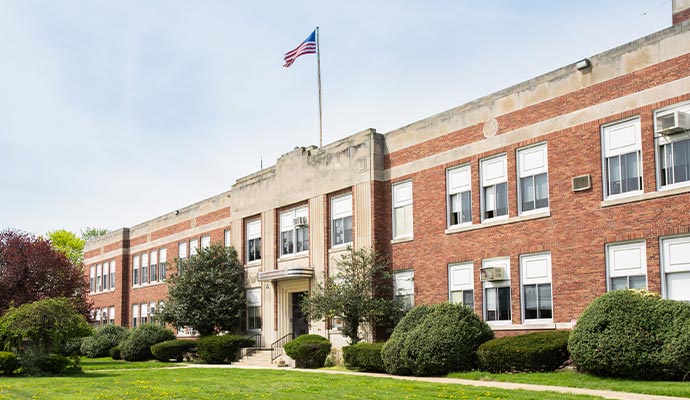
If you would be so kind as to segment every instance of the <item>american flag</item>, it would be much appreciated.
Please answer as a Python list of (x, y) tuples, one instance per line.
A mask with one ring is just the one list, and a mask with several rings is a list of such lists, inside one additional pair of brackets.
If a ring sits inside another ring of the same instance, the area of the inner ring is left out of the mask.
[(298, 57), (307, 54), (315, 54), (317, 49), (316, 40), (316, 31), (313, 31), (306, 40), (305, 40), (296, 48), (288, 52), (284, 56), (284, 60), (285, 62), (284, 67), (290, 67)]

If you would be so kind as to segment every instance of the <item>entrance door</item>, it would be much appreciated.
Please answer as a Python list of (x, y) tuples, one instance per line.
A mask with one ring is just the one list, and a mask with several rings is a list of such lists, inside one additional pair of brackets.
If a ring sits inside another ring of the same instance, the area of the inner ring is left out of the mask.
[(308, 323), (302, 311), (301, 307), (302, 303), (302, 299), (307, 295), (307, 292), (298, 292), (296, 293), (291, 293), (292, 307), (292, 327), (293, 339), (303, 334), (308, 334)]

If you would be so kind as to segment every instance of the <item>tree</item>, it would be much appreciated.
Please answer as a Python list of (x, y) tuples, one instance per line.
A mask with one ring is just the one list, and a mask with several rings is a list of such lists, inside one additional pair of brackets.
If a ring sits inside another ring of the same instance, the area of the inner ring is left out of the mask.
[(18, 307), (24, 304), (52, 297), (66, 297), (80, 314), (88, 316), (91, 305), (88, 299), (88, 283), (79, 266), (75, 266), (63, 253), (54, 249), (48, 240), (36, 237), (27, 233), (15, 230), (5, 230), (0, 232), (0, 314), (4, 313), (11, 305)]
[(226, 331), (239, 331), (245, 306), (244, 268), (238, 258), (236, 251), (231, 247), (227, 248), (220, 244), (215, 244), (206, 249), (200, 249), (198, 254), (189, 258), (176, 260), (178, 271), (183, 271), (183, 274), (173, 274), (168, 279), (168, 296), (160, 311), (160, 319), (175, 326), (188, 326), (196, 330), (203, 336)]
[(87, 228), (81, 231), (81, 235), (80, 236), (85, 242), (99, 237), (103, 236), (108, 233), (108, 230), (103, 228), (87, 227)]
[(88, 241), (102, 236), (109, 232), (105, 229), (88, 227), (86, 229), (81, 231), (81, 235), (79, 237), (73, 232), (64, 229), (60, 229), (48, 232), (47, 235), (50, 239), (53, 246), (60, 251), (63, 252), (72, 263), (77, 266), (81, 266), (83, 262), (83, 252), (85, 244)]
[(38, 350), (44, 353), (58, 352), (59, 348), (69, 339), (88, 336), (92, 332), (84, 316), (79, 314), (69, 299), (65, 298), (50, 298), (23, 305), (17, 308), (11, 307), (0, 319), (0, 334), (13, 348), (18, 349), (24, 339), (31, 339)]
[(343, 321), (343, 335), (350, 339), (351, 345), (360, 342), (359, 329), (361, 324), (368, 323), (373, 330), (378, 323), (384, 325), (394, 323), (402, 314), (402, 303), (393, 298), (392, 277), (387, 262), (374, 249), (365, 248), (356, 251), (352, 250), (342, 256), (336, 263), (337, 274), (333, 278), (326, 277), (325, 282), (319, 285), (316, 291), (303, 300), (302, 306), (304, 312), (311, 321), (338, 318)]

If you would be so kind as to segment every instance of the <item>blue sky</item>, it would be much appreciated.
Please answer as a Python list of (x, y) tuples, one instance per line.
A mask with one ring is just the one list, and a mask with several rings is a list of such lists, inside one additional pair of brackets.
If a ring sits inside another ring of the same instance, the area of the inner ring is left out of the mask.
[(0, 229), (11, 227), (39, 234), (59, 227), (77, 231), (88, 226), (115, 229), (136, 224), (230, 189), (236, 179), (266, 166), (296, 146), (318, 145), (318, 111), (315, 55), (302, 56), (288, 69), (282, 67), (282, 54), (296, 46), (320, 25), (325, 145), (367, 128), (386, 132), (670, 26), (671, 0), (529, 1), (354, 1), (342, 2), (128, 1), (65, 1), (4, 0), (0, 2), (0, 202)]

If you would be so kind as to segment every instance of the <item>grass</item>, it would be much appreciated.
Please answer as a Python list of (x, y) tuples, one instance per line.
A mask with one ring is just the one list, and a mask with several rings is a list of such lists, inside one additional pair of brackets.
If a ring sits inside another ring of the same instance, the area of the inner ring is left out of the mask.
[(96, 358), (90, 358), (82, 357), (80, 361), (83, 371), (113, 370), (128, 369), (142, 369), (163, 368), (183, 365), (179, 363), (167, 362), (162, 362), (154, 360), (150, 361), (134, 362), (129, 362), (122, 360), (114, 360), (110, 357)]
[(507, 390), (446, 384), (441, 384), (359, 376), (279, 370), (168, 368), (153, 368), (141, 370), (119, 370), (104, 372), (91, 371), (82, 375), (63, 377), (21, 378), (0, 378), (0, 399), (129, 399), (300, 399), (443, 399), (514, 399), (518, 400), (535, 399), (543, 400), (547, 399), (584, 400), (596, 397), (518, 390)]
[(449, 374), (447, 377), (476, 380), (510, 382), (570, 387), (629, 392), (634, 393), (680, 397), (690, 398), (690, 382), (645, 381), (638, 381), (610, 378), (603, 378), (573, 371), (568, 371), (545, 373), (525, 373), (495, 374), (478, 371), (470, 372), (457, 372)]

